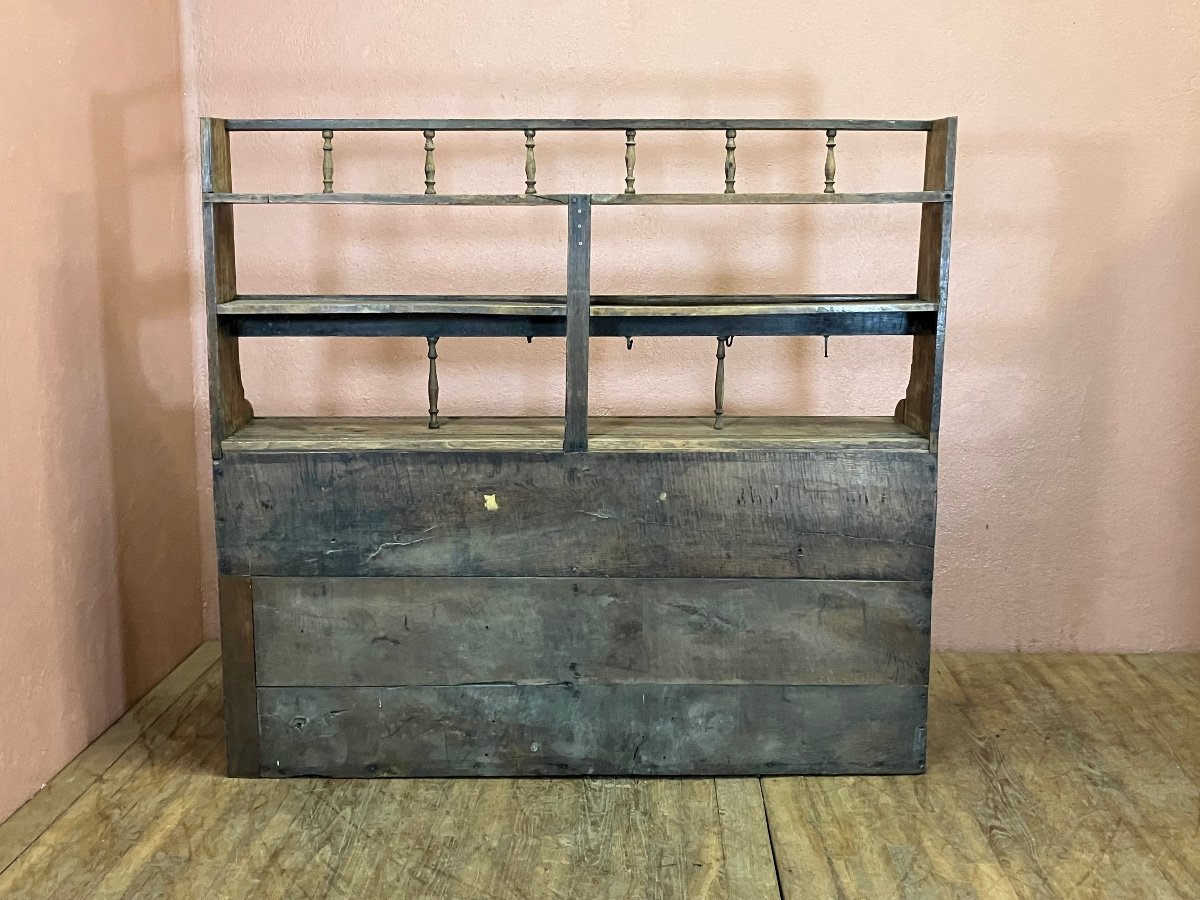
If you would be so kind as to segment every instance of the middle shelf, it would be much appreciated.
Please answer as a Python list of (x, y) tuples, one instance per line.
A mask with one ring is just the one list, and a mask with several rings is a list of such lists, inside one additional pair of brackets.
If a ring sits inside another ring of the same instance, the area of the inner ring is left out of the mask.
[[(558, 336), (566, 332), (566, 295), (241, 295), (215, 308), (225, 327), (240, 336)], [(594, 336), (629, 337), (655, 335), (910, 335), (934, 332), (938, 305), (912, 294), (771, 294), (767, 295), (593, 295), (590, 299), (589, 332)]]

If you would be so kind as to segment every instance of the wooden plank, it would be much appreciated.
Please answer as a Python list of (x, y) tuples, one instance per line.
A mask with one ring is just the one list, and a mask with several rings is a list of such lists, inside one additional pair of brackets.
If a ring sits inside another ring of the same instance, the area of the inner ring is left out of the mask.
[(120, 757), (186, 695), (219, 660), (219, 645), (215, 640), (201, 645), (77, 756), (48, 783), (7, 819), (0, 821), (0, 873), (15, 860), (94, 784), (108, 772)]
[(532, 129), (541, 131), (638, 130), (823, 130), (834, 129), (848, 131), (928, 131), (934, 124), (932, 120), (868, 119), (582, 119), (396, 119), (392, 118), (358, 119), (277, 119), (229, 119), (228, 126), (230, 131), (319, 131), (323, 130), (350, 131), (499, 131)]
[(478, 451), (448, 452), (228, 453), (216, 471), (218, 547), (223, 572), (248, 575), (329, 576), (396, 575), (775, 577), (925, 581), (931, 579), (936, 461), (932, 454), (885, 450), (812, 452), (550, 454)]
[(586, 196), (571, 196), (568, 210), (567, 257), (566, 348), (566, 380), (564, 451), (570, 453), (586, 451), (588, 444), (588, 403), (591, 234), (591, 204)]
[(566, 683), (817, 684), (928, 683), (930, 583), (766, 579), (582, 578), (255, 578), (254, 582), (257, 674), (259, 686), (302, 685), (449, 685), (494, 682), (529, 684)]
[[(891, 417), (726, 417), (722, 431), (713, 430), (711, 417), (623, 417), (603, 416), (589, 418), (589, 450), (594, 452), (688, 450), (693, 451), (885, 449), (928, 450), (928, 441)], [(562, 418), (555, 417), (439, 417), (440, 427), (432, 434), (424, 417), (258, 417), (224, 442), (230, 451), (300, 450), (317, 451), (370, 450), (561, 450)]]
[(223, 575), (219, 578), (219, 599), (220, 603), (227, 771), (230, 776), (251, 777), (259, 774), (259, 744), (255, 665), (253, 607), (253, 591), (251, 578)]
[[(421, 194), (345, 192), (323, 193), (241, 193), (214, 191), (203, 195), (204, 203), (208, 206), (282, 204), (460, 206), (530, 206), (565, 205), (569, 196), (559, 194), (513, 195), (491, 194)], [(595, 205), (858, 205), (883, 204), (938, 204), (951, 201), (952, 193), (945, 191), (922, 191), (918, 192), (827, 193), (685, 193), (593, 194), (589, 197)]]
[[(626, 308), (623, 315), (601, 314), (590, 316), (589, 327), (593, 337), (662, 336), (712, 336), (717, 333), (774, 336), (799, 335), (900, 335), (933, 334), (937, 321), (935, 312), (864, 312), (854, 311), (820, 312), (805, 309), (765, 310), (749, 315), (743, 310), (727, 308), (680, 311), (678, 315), (659, 315), (657, 310)], [(241, 315), (234, 310), (220, 320), (229, 333), (249, 337), (300, 336), (455, 336), (564, 337), (566, 332), (565, 319), (560, 311), (551, 316), (529, 315), (515, 309), (511, 315), (459, 315), (451, 313), (393, 313), (378, 312), (366, 316), (353, 313), (304, 315), (264, 313)]]
[[(921, 298), (938, 304), (937, 326), (933, 333), (914, 336), (913, 358), (907, 391), (897, 410), (897, 417), (917, 431), (930, 437), (931, 449), (936, 453), (939, 419), (947, 303), (952, 211), (952, 203), (934, 204), (923, 205), (918, 260), (917, 293)], [(936, 121), (927, 140), (924, 188), (953, 190), (957, 118)]]
[[(221, 440), (253, 417), (253, 411), (245, 397), (241, 379), (237, 337), (220, 327), (216, 308), (236, 297), (236, 277), (233, 208), (207, 205), (202, 209), (202, 233), (207, 314), (206, 319), (208, 350), (211, 453), (215, 460), (221, 456)], [(228, 132), (224, 120), (205, 118), (201, 120), (201, 174), (203, 191), (230, 191), (232, 187)]]
[(924, 769), (925, 686), (910, 685), (681, 685), (631, 684), (501, 685), (402, 687), (268, 687), (259, 689), (265, 774), (376, 777), (629, 774), (638, 775), (913, 773)]
[[(566, 316), (566, 295), (241, 295), (217, 308), (218, 316), (285, 315), (338, 315), (411, 314)], [(592, 295), (590, 313), (594, 316), (631, 316), (808, 315), (847, 313), (938, 312), (938, 303), (918, 299), (913, 295)]]

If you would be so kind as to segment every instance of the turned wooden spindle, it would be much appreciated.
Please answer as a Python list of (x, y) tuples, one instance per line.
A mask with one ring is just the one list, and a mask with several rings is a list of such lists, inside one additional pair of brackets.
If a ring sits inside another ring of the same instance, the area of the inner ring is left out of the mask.
[(431, 130), (426, 130), (422, 132), (425, 139), (425, 162), (424, 166), (425, 182), (425, 194), (430, 195), (436, 194), (435, 183), (434, 144), (435, 131)]
[(526, 153), (525, 169), (526, 187), (525, 194), (530, 195), (537, 195), (536, 184), (535, 139), (536, 131), (532, 129), (524, 129)]
[(736, 143), (736, 131), (732, 129), (726, 131), (725, 187), (724, 193), (729, 194), (735, 193), (735, 187), (736, 165), (735, 157)]
[(333, 130), (322, 130), (322, 136), (324, 140), (323, 147), (323, 193), (333, 193), (333, 150), (332, 148)]
[(837, 130), (826, 130), (827, 139), (826, 144), (827, 148), (827, 152), (824, 171), (825, 177), (825, 184), (824, 193), (835, 193), (834, 185), (836, 172), (835, 149)]
[(438, 397), (439, 389), (436, 364), (437, 356), (436, 344), (439, 338), (435, 336), (427, 337), (429, 366), (428, 388), (429, 406), (429, 421), (428, 428), (437, 429), (440, 425), (438, 418)]
[(716, 355), (717, 363), (714, 390), (715, 401), (714, 416), (714, 429), (719, 430), (723, 429), (724, 403), (724, 380), (726, 348), (732, 345), (733, 335), (717, 336), (717, 351)]
[(635, 177), (634, 173), (636, 161), (636, 131), (631, 129), (625, 131), (626, 139), (625, 162), (626, 172), (625, 183), (626, 181), (625, 194), (635, 194)]

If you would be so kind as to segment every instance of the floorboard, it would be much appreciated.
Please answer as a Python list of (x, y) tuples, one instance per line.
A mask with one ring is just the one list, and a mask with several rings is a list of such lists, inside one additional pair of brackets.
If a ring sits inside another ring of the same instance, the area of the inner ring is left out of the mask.
[(184, 898), (637, 898), (982, 897), (1200, 897), (1200, 655), (935, 654), (931, 675), (929, 769), (922, 777), (622, 779), (259, 780), (225, 779), (218, 651), (209, 643), (191, 657), (0, 827), (0, 896), (7, 898), (175, 897)]

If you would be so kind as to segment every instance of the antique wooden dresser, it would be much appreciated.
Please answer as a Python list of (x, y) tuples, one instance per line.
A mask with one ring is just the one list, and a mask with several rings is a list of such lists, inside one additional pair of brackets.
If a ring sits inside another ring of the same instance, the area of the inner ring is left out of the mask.
[[(212, 434), (229, 774), (247, 776), (670, 775), (921, 772), (924, 766), (939, 415), (957, 120), (231, 120), (202, 119), (203, 222), (208, 313)], [(540, 205), (561, 208), (567, 243), (564, 294), (544, 296), (242, 295), (235, 284), (234, 212), (240, 204)], [(919, 204), (922, 217), (913, 292), (908, 294), (603, 296), (590, 293), (591, 218), (619, 204)], [(240, 339), (297, 336), (416, 336), (427, 341), (429, 418), (256, 418), (243, 393), (238, 353)], [(744, 418), (724, 415), (725, 355), (734, 335), (903, 335), (912, 337), (911, 377), (893, 416)], [(438, 410), (437, 341), (476, 336), (565, 339), (566, 395), (563, 418), (443, 418)], [(588, 415), (589, 341), (644, 336), (708, 336), (716, 350), (713, 417), (608, 418)], [(245, 131), (309, 131), (323, 160), (322, 190), (299, 194), (235, 193), (231, 178), (230, 135)], [(359, 130), (403, 132), (424, 144), (425, 193), (347, 193), (334, 190), (334, 138)], [(555, 131), (607, 131), (624, 144), (625, 184), (610, 194), (542, 194), (537, 191), (536, 136)], [(434, 138), (467, 131), (508, 131), (525, 153), (523, 194), (438, 194)], [(837, 189), (836, 142), (870, 131), (924, 132), (926, 148), (922, 191), (848, 194)], [(737, 135), (762, 130), (810, 132), (828, 151), (811, 193), (744, 193), (737, 190)], [(637, 137), (646, 131), (719, 131), (726, 141), (711, 193), (652, 193), (636, 180)]]

